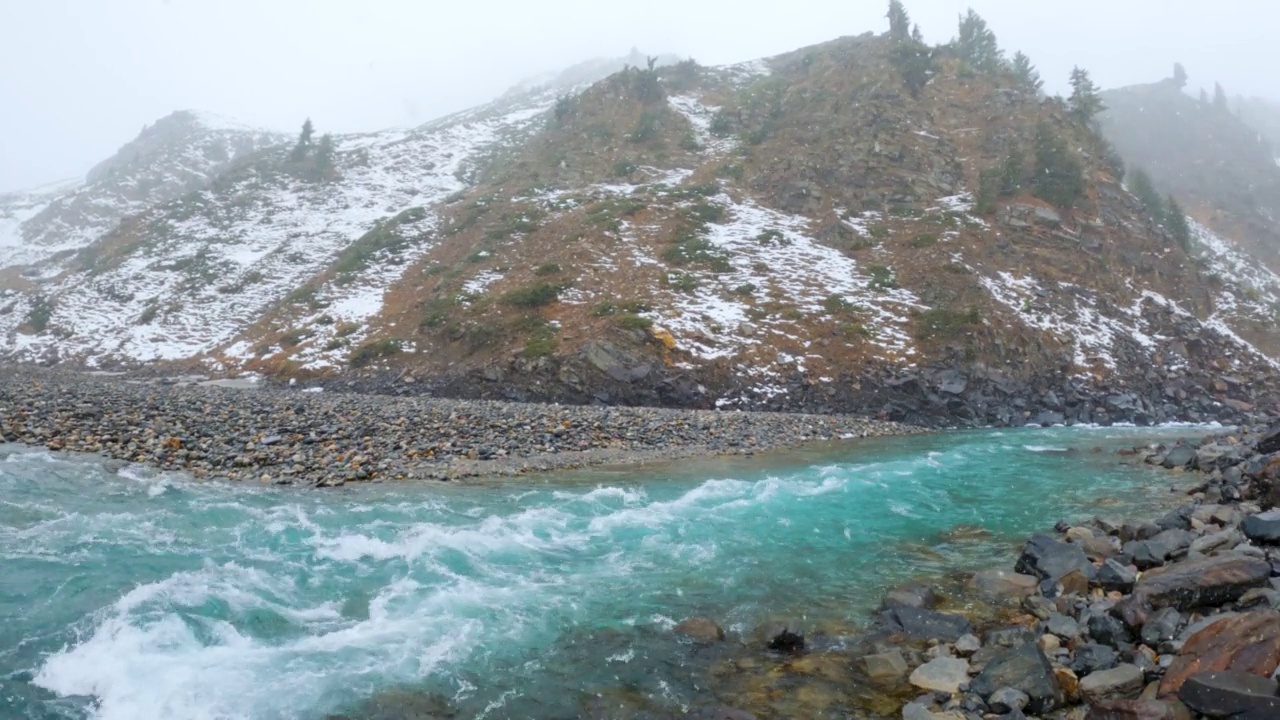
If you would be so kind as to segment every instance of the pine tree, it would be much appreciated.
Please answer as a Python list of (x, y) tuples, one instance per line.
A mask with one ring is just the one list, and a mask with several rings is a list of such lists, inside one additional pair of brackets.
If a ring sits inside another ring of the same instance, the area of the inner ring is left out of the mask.
[(1156, 189), (1150, 176), (1144, 169), (1136, 167), (1129, 170), (1128, 189), (1141, 203), (1152, 219), (1158, 222), (1164, 222), (1167, 211), (1163, 198)]
[(1099, 96), (1099, 90), (1090, 78), (1088, 72), (1076, 66), (1071, 74), (1072, 93), (1068, 101), (1071, 114), (1082, 124), (1089, 125), (1097, 114), (1107, 109)]
[(1173, 79), (1176, 86), (1180, 89), (1184, 88), (1187, 84), (1188, 77), (1184, 67), (1183, 67), (1181, 63), (1175, 62), (1174, 67)]
[(890, 24), (890, 36), (895, 40), (902, 42), (910, 39), (911, 25), (909, 16), (901, 0), (890, 0), (888, 12), (886, 16), (889, 20)]
[(965, 15), (960, 16), (958, 36), (956, 42), (956, 47), (962, 60), (973, 68), (986, 73), (994, 73), (1003, 66), (1003, 58), (994, 32), (990, 30), (985, 20), (970, 8)]
[(1220, 83), (1215, 82), (1214, 106), (1219, 109), (1225, 111), (1229, 111), (1227, 97), (1224, 89)]
[(890, 59), (901, 75), (912, 97), (919, 97), (920, 93), (935, 71), (935, 63), (932, 49), (926, 45), (912, 40), (907, 40), (896, 45), (891, 53)]
[(317, 175), (322, 179), (328, 179), (334, 168), (334, 143), (331, 135), (327, 133), (320, 138), (316, 150), (315, 159)]
[(1202, 87), (1199, 92), (1199, 101), (1202, 106), (1207, 106), (1209, 103), (1209, 99), (1207, 93)]
[(1166, 200), (1167, 207), (1165, 224), (1176, 242), (1185, 252), (1190, 253), (1192, 249), (1192, 231), (1183, 210), (1171, 193)]
[(311, 139), (314, 132), (314, 128), (311, 120), (307, 118), (302, 127), (298, 141), (291, 155), (291, 159), (296, 162), (304, 160), (311, 148)]
[(1047, 124), (1042, 123), (1037, 129), (1035, 144), (1035, 171), (1031, 184), (1034, 195), (1062, 209), (1070, 209), (1084, 195), (1085, 183), (1081, 162), (1075, 157), (1062, 139), (1057, 136)]
[(1027, 90), (1033, 93), (1038, 93), (1043, 86), (1043, 82), (1028, 56), (1019, 50), (1013, 57), (1012, 70), (1019, 84)]
[(915, 42), (922, 44), (924, 43), (924, 40), (922, 32), (918, 23), (912, 25), (911, 39)]

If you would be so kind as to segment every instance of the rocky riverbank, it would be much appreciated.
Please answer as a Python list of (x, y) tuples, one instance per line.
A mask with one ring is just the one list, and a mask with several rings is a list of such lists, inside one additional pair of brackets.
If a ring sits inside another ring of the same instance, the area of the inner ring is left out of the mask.
[(55, 450), (98, 453), (114, 459), (187, 472), (197, 478), (330, 487), (360, 481), (442, 480), (670, 460), (684, 457), (761, 452), (815, 441), (921, 432), (909, 426), (854, 417), (530, 404), (310, 392), (284, 387), (249, 389), (190, 384), (173, 384), (23, 368), (0, 373), (0, 441), (42, 446)]
[[(713, 693), (733, 707), (708, 708), (689, 717), (743, 720), (759, 717), (900, 717), (904, 720), (973, 720), (1041, 718), (1059, 720), (1176, 720), (1196, 718), (1280, 719), (1280, 513), (1280, 440), (1280, 425), (1235, 431), (1201, 441), (1132, 449), (1127, 455), (1183, 473), (1185, 501), (1151, 522), (1099, 517), (1079, 525), (1062, 524), (1027, 541), (1014, 567), (999, 567), (963, 577), (919, 581), (889, 592), (869, 630), (836, 638), (821, 629), (803, 636), (803, 620), (746, 641), (746, 651), (712, 672)], [(724, 634), (710, 618), (690, 618), (675, 628), (691, 645), (707, 648), (723, 644)]]

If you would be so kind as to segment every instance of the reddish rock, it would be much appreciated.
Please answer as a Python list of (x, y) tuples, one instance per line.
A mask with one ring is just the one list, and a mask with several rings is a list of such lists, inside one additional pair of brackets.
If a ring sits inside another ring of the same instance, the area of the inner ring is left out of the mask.
[(1187, 708), (1177, 701), (1143, 700), (1119, 700), (1092, 705), (1084, 720), (1190, 720), (1191, 716)]
[(1186, 561), (1150, 570), (1142, 575), (1133, 592), (1134, 599), (1153, 608), (1172, 607), (1182, 610), (1229, 604), (1243, 596), (1248, 590), (1267, 586), (1271, 571), (1269, 562), (1261, 559), (1241, 556), (1219, 556)]
[(1225, 618), (1206, 627), (1188, 639), (1161, 682), (1159, 694), (1163, 697), (1176, 693), (1187, 679), (1199, 673), (1222, 671), (1240, 672), (1269, 677), (1280, 665), (1280, 612), (1272, 610), (1260, 610)]

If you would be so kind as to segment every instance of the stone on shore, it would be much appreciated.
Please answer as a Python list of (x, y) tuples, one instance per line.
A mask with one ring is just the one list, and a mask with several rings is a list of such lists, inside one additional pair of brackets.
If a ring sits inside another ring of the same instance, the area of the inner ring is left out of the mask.
[(1252, 541), (1269, 544), (1280, 544), (1280, 510), (1272, 510), (1267, 512), (1252, 515), (1246, 518), (1243, 524), (1244, 534)]
[(960, 692), (960, 686), (969, 682), (969, 663), (963, 659), (940, 657), (925, 663), (912, 672), (909, 678), (910, 685), (926, 690), (954, 694)]
[(971, 586), (976, 594), (982, 598), (992, 602), (1017, 602), (1024, 598), (1035, 594), (1040, 580), (1034, 576), (1000, 570), (988, 570), (976, 573), (971, 580)]
[(1225, 605), (1236, 601), (1250, 589), (1266, 587), (1271, 574), (1271, 566), (1267, 561), (1251, 557), (1233, 556), (1219, 556), (1186, 561), (1152, 570), (1143, 574), (1133, 591), (1134, 598), (1148, 604), (1153, 608), (1172, 607), (1185, 611), (1202, 607)]
[(914, 638), (929, 640), (934, 639), (946, 641), (953, 641), (971, 632), (972, 627), (968, 619), (962, 616), (934, 611), (907, 607), (899, 607), (882, 612), (879, 617), (880, 624), (892, 632), (898, 632)]
[(1085, 720), (1192, 720), (1190, 713), (1181, 702), (1140, 699), (1138, 700), (1112, 700), (1092, 705), (1085, 716)]
[(1026, 709), (1030, 713), (1043, 713), (1058, 707), (1064, 700), (1064, 694), (1057, 677), (1045, 654), (1035, 644), (1025, 644), (1018, 647), (1004, 651), (992, 659), (970, 685), (972, 691), (985, 698), (989, 698), (995, 691), (1006, 687), (1018, 690), (1030, 697)]
[(1042, 580), (1057, 580), (1074, 571), (1078, 571), (1086, 578), (1093, 578), (1094, 568), (1081, 548), (1077, 545), (1057, 541), (1046, 535), (1035, 535), (1025, 546), (1015, 566), (1017, 572), (1035, 576)]
[(1126, 663), (1107, 670), (1091, 673), (1080, 680), (1079, 686), (1081, 694), (1086, 701), (1094, 703), (1115, 699), (1129, 699), (1135, 697), (1142, 691), (1144, 684), (1144, 672), (1135, 665)]
[(1275, 679), (1240, 672), (1224, 671), (1198, 674), (1188, 679), (1178, 693), (1179, 699), (1192, 709), (1210, 718), (1229, 718), (1233, 720), (1274, 720), (1280, 717), (1280, 696)]
[(867, 655), (862, 658), (866, 673), (873, 681), (883, 681), (896, 680), (907, 674), (909, 666), (900, 650), (892, 649), (886, 652)]
[(1269, 677), (1280, 667), (1280, 612), (1272, 610), (1259, 610), (1229, 616), (1205, 626), (1187, 640), (1170, 666), (1160, 684), (1160, 695), (1166, 696), (1177, 692), (1188, 678), (1203, 672), (1225, 671), (1240, 672)]

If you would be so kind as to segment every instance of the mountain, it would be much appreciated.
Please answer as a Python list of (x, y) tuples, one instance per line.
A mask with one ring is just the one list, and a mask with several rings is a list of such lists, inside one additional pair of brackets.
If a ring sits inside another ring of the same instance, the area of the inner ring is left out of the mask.
[(335, 138), (332, 159), (293, 156), (290, 144), (271, 145), (223, 169), (200, 189), (134, 213), (65, 260), (41, 262), (34, 282), (0, 300), (0, 335), (9, 358), (108, 368), (164, 359), (185, 366), (407, 392), (518, 399), (863, 412), (922, 422), (1003, 423), (1241, 417), (1275, 405), (1279, 279), (1212, 225), (1194, 225), (1195, 246), (1183, 248), (1119, 183), (1120, 170), (1104, 142), (1070, 117), (1064, 104), (1019, 87), (1011, 73), (977, 73), (943, 49), (921, 69), (890, 38), (868, 33), (737, 66), (707, 68), (688, 61), (652, 68), (638, 64), (587, 84), (577, 72), (558, 82), (536, 81), (482, 107), (411, 129)]
[(1102, 131), (1131, 164), (1148, 171), (1161, 191), (1173, 193), (1195, 217), (1224, 235), (1231, 236), (1275, 269), (1280, 271), (1280, 165), (1276, 163), (1277, 151), (1258, 128), (1250, 125), (1232, 110), (1229, 103), (1202, 102), (1186, 94), (1171, 80), (1107, 91), (1103, 96), (1108, 109), (1101, 119)]
[[(11, 196), (0, 196), (0, 215), (21, 219), (17, 224), (0, 225), (0, 268), (36, 265), (51, 259), (65, 259), (71, 251), (80, 249), (115, 227), (122, 219), (201, 188), (233, 164), (263, 148), (286, 141), (286, 136), (245, 126), (214, 115), (180, 110), (144, 128), (137, 138), (122, 147), (116, 154), (90, 169), (83, 183), (60, 192), (40, 194), (40, 205), (27, 204), (28, 210), (15, 212), (20, 203)], [(45, 273), (60, 266), (55, 263), (44, 268)]]

